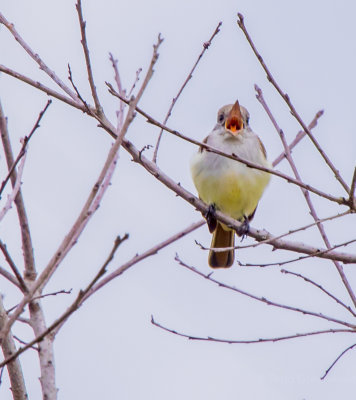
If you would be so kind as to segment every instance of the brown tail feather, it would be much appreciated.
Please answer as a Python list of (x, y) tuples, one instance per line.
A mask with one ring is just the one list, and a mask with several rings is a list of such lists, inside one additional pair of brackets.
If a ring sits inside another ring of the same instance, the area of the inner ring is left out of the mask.
[[(219, 222), (213, 234), (211, 246), (213, 248), (234, 247), (234, 238), (235, 232), (232, 230), (224, 230), (221, 224)], [(213, 268), (226, 268), (231, 267), (234, 261), (234, 250), (230, 250), (222, 252), (215, 252), (212, 250), (210, 250), (208, 259), (209, 265)]]

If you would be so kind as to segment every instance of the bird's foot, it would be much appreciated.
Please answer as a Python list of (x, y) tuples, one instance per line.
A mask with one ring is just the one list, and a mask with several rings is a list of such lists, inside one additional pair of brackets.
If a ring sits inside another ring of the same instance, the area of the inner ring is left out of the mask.
[(215, 213), (216, 209), (214, 204), (210, 204), (208, 210), (204, 215), (204, 216), (206, 219), (210, 233), (213, 233), (215, 230), (217, 225), (217, 221), (215, 215)]
[(236, 231), (236, 232), (240, 237), (241, 235), (241, 242), (246, 237), (249, 231), (249, 220), (245, 215), (244, 218), (240, 227)]

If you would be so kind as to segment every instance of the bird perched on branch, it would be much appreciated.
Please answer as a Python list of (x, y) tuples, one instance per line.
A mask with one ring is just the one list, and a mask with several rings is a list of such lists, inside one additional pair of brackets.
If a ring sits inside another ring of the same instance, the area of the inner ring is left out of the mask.
[[(233, 218), (242, 222), (241, 229), (236, 233), (242, 236), (248, 233), (249, 224), (255, 213), (257, 205), (270, 179), (270, 173), (249, 167), (242, 163), (207, 150), (201, 147), (191, 162), (191, 169), (192, 177), (200, 198), (209, 205), (209, 211), (205, 216), (211, 233), (213, 233), (211, 248), (209, 255), (209, 265), (213, 268), (228, 268), (234, 263), (234, 239), (235, 231), (224, 224), (216, 220), (214, 210), (218, 210)], [(236, 155), (242, 159), (271, 169), (271, 164), (267, 161), (265, 147), (259, 138), (251, 129), (249, 125), (249, 112), (237, 102), (233, 105), (227, 105), (218, 110), (217, 123), (213, 130), (203, 142), (229, 155)], [(225, 248), (230, 247), (227, 251), (214, 251), (213, 249)]]

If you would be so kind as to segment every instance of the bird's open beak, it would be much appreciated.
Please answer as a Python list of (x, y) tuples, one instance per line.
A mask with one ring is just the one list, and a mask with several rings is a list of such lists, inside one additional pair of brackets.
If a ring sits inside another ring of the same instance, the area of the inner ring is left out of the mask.
[(237, 100), (235, 104), (233, 106), (226, 120), (225, 125), (225, 129), (229, 131), (232, 135), (236, 136), (243, 130), (244, 126), (240, 108), (238, 100)]

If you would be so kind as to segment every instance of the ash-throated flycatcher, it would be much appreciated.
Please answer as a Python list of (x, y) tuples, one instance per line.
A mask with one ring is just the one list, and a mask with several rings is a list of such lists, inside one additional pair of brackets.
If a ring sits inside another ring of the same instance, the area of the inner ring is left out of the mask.
[[(248, 224), (253, 217), (259, 200), (270, 179), (270, 173), (248, 167), (242, 163), (219, 155), (210, 151), (201, 148), (191, 161), (191, 173), (200, 198), (211, 207), (206, 217), (209, 229), (213, 234), (211, 248), (233, 247), (235, 231), (215, 219), (214, 214), (215, 208), (235, 219), (243, 222), (242, 229), (237, 233), (242, 236), (248, 232)], [(265, 148), (259, 137), (249, 128), (249, 112), (237, 102), (233, 105), (226, 105), (219, 110), (217, 117), (217, 123), (212, 131), (203, 142), (228, 154), (235, 154), (243, 159), (265, 167), (271, 168), (271, 164), (267, 161)], [(226, 268), (232, 266), (234, 259), (234, 249), (218, 252), (210, 249), (209, 256), (209, 265), (214, 268)]]

